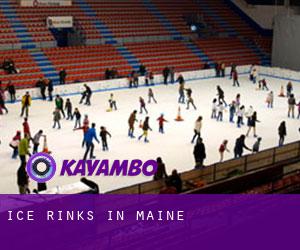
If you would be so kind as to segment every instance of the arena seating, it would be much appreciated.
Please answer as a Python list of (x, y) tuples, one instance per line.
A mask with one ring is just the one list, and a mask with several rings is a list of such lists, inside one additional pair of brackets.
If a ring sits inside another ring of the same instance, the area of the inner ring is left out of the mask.
[[(259, 36), (256, 30), (250, 26), (224, 2), (220, 0), (176, 0), (172, 1), (162, 0), (135, 0), (125, 1), (121, 0), (109, 1), (83, 0), (74, 0), (72, 7), (39, 7), (38, 11), (33, 7), (20, 7), (16, 0), (3, 0), (0, 4), (0, 48), (12, 48), (1, 55), (1, 60), (6, 57), (12, 58), (21, 72), (16, 75), (6, 75), (1, 71), (0, 79), (5, 85), (10, 79), (19, 87), (32, 87), (40, 76), (51, 77), (56, 82), (59, 68), (65, 67), (68, 73), (67, 83), (82, 81), (101, 79), (106, 68), (116, 67), (120, 75), (125, 76), (132, 70), (137, 68), (139, 63), (145, 64), (147, 68), (159, 74), (165, 66), (173, 66), (179, 71), (201, 69), (206, 61), (211, 65), (216, 62), (221, 61), (227, 64), (234, 63), (238, 65), (252, 63), (268, 63), (270, 55), (271, 39)], [(71, 16), (75, 18), (75, 27), (83, 36), (88, 46), (63, 48), (55, 48), (55, 39), (51, 31), (46, 28), (46, 16)], [(196, 14), (203, 17), (204, 21), (218, 33), (223, 35), (216, 37), (208, 37), (197, 40), (183, 17)], [(34, 50), (25, 51), (26, 46), (34, 44)]]

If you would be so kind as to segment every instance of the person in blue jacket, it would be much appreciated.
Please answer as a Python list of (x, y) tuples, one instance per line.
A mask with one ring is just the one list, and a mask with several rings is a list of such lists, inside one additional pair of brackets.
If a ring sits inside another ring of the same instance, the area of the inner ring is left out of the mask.
[(86, 144), (86, 151), (83, 159), (86, 160), (87, 158), (88, 153), (90, 153), (90, 159), (95, 159), (95, 156), (93, 154), (94, 150), (94, 146), (93, 142), (94, 138), (98, 143), (99, 145), (99, 141), (96, 134), (96, 128), (95, 130), (96, 124), (94, 123), (92, 123), (92, 125), (90, 129), (86, 132), (84, 136), (84, 140)]

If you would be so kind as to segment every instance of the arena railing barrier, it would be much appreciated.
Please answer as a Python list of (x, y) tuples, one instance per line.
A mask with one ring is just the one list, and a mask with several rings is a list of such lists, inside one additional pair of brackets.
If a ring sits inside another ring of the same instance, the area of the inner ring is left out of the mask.
[[(271, 168), (276, 164), (286, 164), (287, 161), (300, 161), (300, 141), (287, 144), (281, 147), (276, 147), (264, 150), (258, 153), (247, 155), (243, 157), (209, 165), (202, 169), (196, 169), (184, 172), (180, 174), (182, 180), (186, 189), (193, 188), (199, 188), (203, 186), (228, 179), (234, 176), (238, 176), (266, 168)], [(108, 192), (110, 194), (153, 194), (158, 193), (165, 185), (165, 179), (155, 181), (151, 181), (134, 185), (128, 187), (122, 188)], [(300, 166), (298, 166), (299, 170)]]

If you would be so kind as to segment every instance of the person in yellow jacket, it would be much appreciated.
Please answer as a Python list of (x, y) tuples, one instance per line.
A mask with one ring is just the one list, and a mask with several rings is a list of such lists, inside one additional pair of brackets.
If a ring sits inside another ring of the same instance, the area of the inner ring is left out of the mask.
[(20, 115), (22, 118), (25, 112), (25, 116), (28, 117), (29, 113), (29, 108), (31, 104), (31, 97), (29, 93), (30, 92), (26, 92), (24, 96), (22, 98), (22, 106), (21, 115)]
[(30, 152), (29, 151), (29, 136), (26, 134), (24, 138), (20, 141), (18, 148), (19, 157), (21, 162), (21, 165), (26, 165), (26, 157), (27, 155), (31, 156)]

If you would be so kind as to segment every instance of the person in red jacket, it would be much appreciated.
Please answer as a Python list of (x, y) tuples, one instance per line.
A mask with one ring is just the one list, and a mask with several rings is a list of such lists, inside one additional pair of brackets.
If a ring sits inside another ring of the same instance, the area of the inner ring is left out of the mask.
[(237, 86), (240, 87), (240, 85), (238, 79), (238, 74), (237, 70), (234, 70), (233, 73), (233, 86)]
[(28, 118), (24, 118), (23, 127), (24, 136), (28, 135), (28, 138), (32, 139), (31, 138), (30, 127), (28, 122)]
[(13, 150), (12, 159), (16, 159), (18, 155), (18, 149), (19, 143), (21, 139), (21, 131), (17, 131), (15, 136), (13, 138), (9, 145)]
[(168, 121), (164, 119), (164, 114), (160, 114), (162, 115), (158, 118), (157, 119), (158, 123), (159, 121), (159, 133), (165, 134), (164, 133), (164, 123), (167, 122), (168, 122)]
[(82, 147), (84, 147), (85, 143), (84, 137), (85, 133), (89, 130), (89, 122), (88, 115), (85, 115), (84, 117), (83, 126), (78, 128), (74, 129), (74, 131), (79, 130), (83, 130), (83, 136)]

